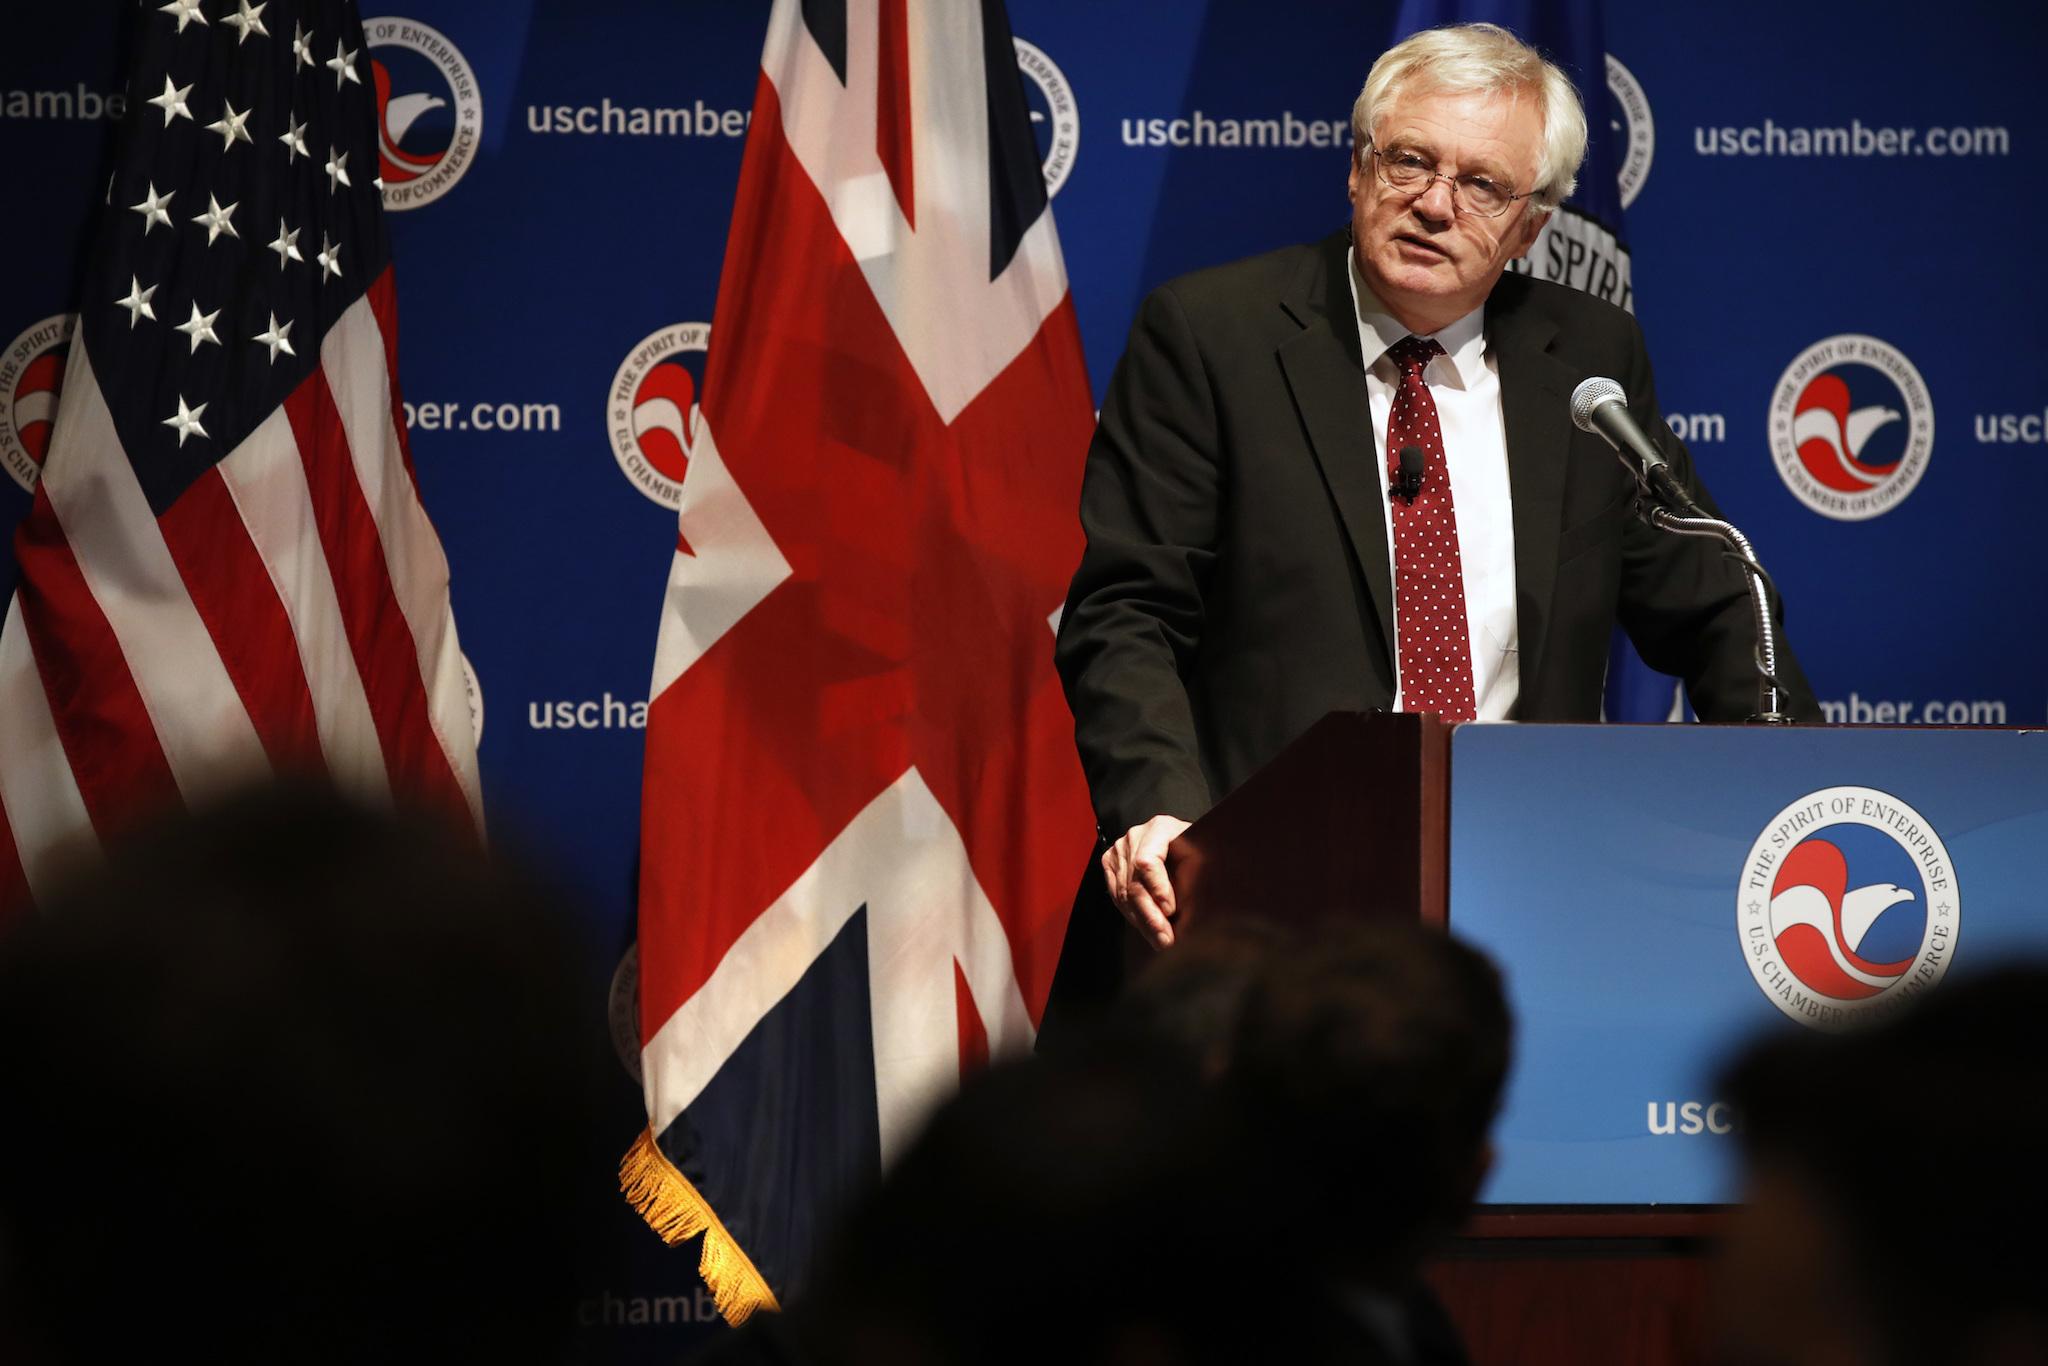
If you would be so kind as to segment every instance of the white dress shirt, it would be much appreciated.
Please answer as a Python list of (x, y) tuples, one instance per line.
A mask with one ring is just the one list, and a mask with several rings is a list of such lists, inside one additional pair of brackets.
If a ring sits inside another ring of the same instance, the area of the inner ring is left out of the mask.
[[(1422, 375), (1438, 412), (1455, 512), (1470, 638), (1476, 718), (1483, 721), (1508, 719), (1520, 693), (1513, 533), (1507, 451), (1497, 360), (1484, 341), (1483, 305), (1432, 335), (1446, 354), (1431, 359)], [(1398, 370), (1386, 351), (1411, 333), (1379, 303), (1360, 277), (1355, 256), (1347, 255), (1363, 355), (1367, 360), (1367, 384), (1381, 503), (1398, 640), (1400, 610), (1385, 441), (1393, 399), (1398, 389)], [(1403, 710), (1397, 646), (1395, 710)], [(1445, 471), (1427, 469), (1424, 480), (1444, 477)]]

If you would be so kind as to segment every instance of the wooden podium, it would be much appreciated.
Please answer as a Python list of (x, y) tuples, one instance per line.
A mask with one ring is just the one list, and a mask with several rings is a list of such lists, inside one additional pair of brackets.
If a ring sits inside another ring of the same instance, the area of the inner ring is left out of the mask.
[(1333, 712), (1184, 832), (1169, 849), (1168, 866), (1180, 913), (1191, 925), (1208, 916), (1245, 915), (1278, 920), (1316, 920), (1332, 914), (1389, 915), (1443, 925), (1448, 907), (1449, 761), (1450, 726), (1431, 715)]

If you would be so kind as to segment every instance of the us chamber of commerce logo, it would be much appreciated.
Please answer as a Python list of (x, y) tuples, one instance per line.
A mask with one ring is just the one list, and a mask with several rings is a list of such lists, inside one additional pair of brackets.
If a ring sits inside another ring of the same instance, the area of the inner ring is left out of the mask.
[(690, 451), (699, 429), (697, 394), (711, 328), (707, 322), (684, 322), (660, 329), (636, 344), (619, 367), (608, 392), (607, 415), (612, 451), (622, 471), (647, 498), (679, 511)]
[(20, 332), (0, 355), (0, 461), (21, 489), (31, 491), (36, 487), (48, 446), (62, 384), (68, 349), (77, 322), (76, 314), (59, 314), (43, 319)]
[(387, 17), (363, 21), (371, 53), (379, 120), (379, 159), (385, 207), (390, 210), (415, 209), (448, 193), (473, 163), (481, 139), (481, 96), (472, 68), (457, 48), (436, 29), (410, 19)]
[(1809, 793), (1782, 809), (1760, 832), (1745, 862), (1737, 900), (1738, 931), (1745, 960), (1759, 988), (1782, 1012), (1806, 1025), (1835, 1028), (1868, 1011), (1889, 1008), (1936, 985), (1953, 960), (1961, 918), (1955, 868), (1937, 831), (1916, 810), (1888, 792), (1846, 784)]
[(1634, 202), (1648, 176), (1654, 152), (1654, 125), (1646, 95), (1634, 75), (1610, 53), (1605, 60), (1607, 86), (1613, 99), (1617, 116), (1613, 125), (1625, 153), (1618, 174), (1621, 202), (1625, 208)]
[(1788, 367), (1775, 388), (1767, 425), (1773, 459), (1786, 486), (1811, 510), (1840, 521), (1867, 520), (1891, 510), (1909, 494), (1925, 474), (1934, 436), (1934, 417), (1929, 393), (1920, 373), (1901, 351), (1878, 339), (1857, 333), (1826, 338), (1803, 351)]
[(1048, 199), (1056, 195), (1071, 174), (1078, 151), (1080, 124), (1073, 89), (1058, 66), (1037, 46), (1020, 38), (1014, 38), (1019, 67), (1025, 78), (1025, 90), (1033, 128), (1039, 142)]

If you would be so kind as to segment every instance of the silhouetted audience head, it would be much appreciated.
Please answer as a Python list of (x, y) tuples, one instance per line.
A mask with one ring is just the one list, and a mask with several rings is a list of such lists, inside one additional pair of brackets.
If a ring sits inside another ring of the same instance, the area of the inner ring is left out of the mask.
[(791, 1310), (807, 1359), (830, 1366), (929, 1366), (933, 1363), (1128, 1363), (1133, 1366), (1327, 1359), (1310, 1345), (1316, 1327), (1300, 1320), (1285, 1286), (1286, 1246), (1276, 1243), (1245, 1198), (1240, 1167), (1242, 1145), (1215, 1092), (1175, 1066), (1154, 1067), (1138, 1056), (1101, 1052), (1087, 1059), (1041, 1059), (998, 1066), (968, 1081), (865, 1203), (853, 1210), (820, 1265), (810, 1296)]
[(1397, 1288), (1414, 1276), (1429, 1245), (1464, 1219), (1490, 1164), (1490, 1132), (1510, 1065), (1512, 1025), (1499, 974), (1484, 956), (1448, 935), (1410, 923), (1332, 924), (1291, 952), (1272, 956), (1243, 1003), (1227, 1080), (1243, 1106), (1258, 1119), (1274, 1201), (1309, 1212), (1300, 1229), (1304, 1241), (1341, 1276)]
[(1176, 1060), (1201, 1077), (1215, 1079), (1227, 1069), (1246, 1001), (1270, 965), (1308, 948), (1294, 931), (1273, 922), (1244, 918), (1223, 918), (1193, 926), (1169, 951), (1156, 954), (1129, 982), (1104, 1021), (1104, 1045), (1123, 1051), (1152, 1052), (1164, 1061)]
[(589, 1125), (593, 1060), (602, 1056), (568, 924), (551, 895), (429, 819), (372, 814), (316, 789), (255, 792), (149, 830), (110, 850), (105, 866), (51, 899), (0, 947), (0, 1359), (24, 1364), (156, 1359), (231, 1362), (553, 1361), (569, 1327), (580, 1175), (608, 1170)]
[(2048, 1211), (2048, 1169), (2041, 1146), (2048, 1131), (2048, 1052), (2043, 1051), (2041, 1017), (2048, 994), (2048, 965), (1952, 979), (1897, 1016), (1840, 1035), (1806, 1031), (1758, 1045), (1731, 1069), (1721, 1092), (1739, 1111), (1747, 1171), (1743, 1204), (1733, 1216), (1719, 1271), (1720, 1358), (1730, 1366), (1891, 1366), (1938, 1362), (2011, 1365), (2048, 1362), (2048, 1261), (2040, 1236)]

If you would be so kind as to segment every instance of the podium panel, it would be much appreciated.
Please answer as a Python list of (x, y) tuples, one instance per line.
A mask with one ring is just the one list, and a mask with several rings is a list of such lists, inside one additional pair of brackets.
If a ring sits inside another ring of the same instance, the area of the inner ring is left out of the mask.
[[(1716, 1072), (1741, 1045), (1767, 1031), (1830, 1026), (1867, 1011), (1890, 1011), (1921, 990), (2008, 959), (2048, 953), (2048, 733), (2003, 730), (1481, 724), (1458, 727), (1451, 739), (1449, 924), (1502, 965), (1518, 1025), (1516, 1064), (1496, 1137), (1499, 1159), (1482, 1201), (1494, 1206), (1648, 1206), (1717, 1204), (1732, 1199), (1734, 1114), (1712, 1093)], [(1901, 1076), (1897, 1095), (1871, 1097), (1872, 1105), (1910, 1103), (1914, 1079)]]

